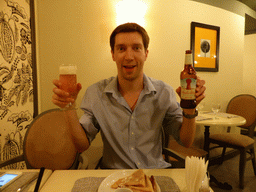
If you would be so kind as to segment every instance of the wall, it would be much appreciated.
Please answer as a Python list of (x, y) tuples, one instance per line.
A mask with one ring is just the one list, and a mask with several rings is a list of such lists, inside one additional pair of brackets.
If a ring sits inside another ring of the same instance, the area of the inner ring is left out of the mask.
[[(232, 97), (245, 91), (243, 88), (243, 80), (245, 71), (243, 63), (244, 43), (244, 17), (222, 9), (208, 5), (187, 0), (181, 0), (177, 1), (169, 0), (144, 0), (148, 5), (148, 10), (145, 17), (146, 23), (145, 27), (151, 38), (149, 48), (149, 56), (145, 65), (145, 73), (150, 76), (164, 81), (176, 88), (179, 86), (179, 75), (184, 63), (184, 54), (185, 50), (190, 48), (190, 24), (192, 21), (219, 26), (220, 28), (220, 44), (219, 73), (198, 72), (199, 77), (206, 80), (207, 89), (205, 102), (206, 104), (205, 110), (210, 110), (211, 103), (217, 100), (221, 102), (223, 112), (228, 102)], [(79, 104), (86, 89), (90, 85), (102, 79), (111, 76), (116, 75), (116, 67), (111, 57), (109, 43), (109, 37), (111, 32), (115, 27), (115, 5), (119, 0), (76, 1), (60, 0), (52, 1), (49, 0), (37, 1), (36, 7), (37, 13), (37, 41), (39, 81), (39, 108), (40, 112), (56, 107), (51, 102), (53, 84), (52, 83), (53, 78), (58, 78), (58, 65), (62, 63), (73, 63), (77, 64), (79, 69), (78, 76), (78, 81), (82, 83), (83, 88), (78, 98), (77, 103)], [(251, 72), (245, 83), (250, 79), (256, 78)]]
[(114, 5), (114, 3), (111, 7), (112, 1), (100, 1), (37, 1), (38, 19), (38, 29), (37, 33), (38, 45), (38, 60), (39, 80), (40, 84), (39, 91), (41, 91), (40, 96), (41, 112), (55, 107), (51, 102), (52, 90), (53, 86), (51, 81), (55, 78), (58, 78), (58, 66), (62, 63), (74, 63), (78, 65), (79, 72), (78, 75), (78, 81), (83, 83), (83, 88), (77, 102), (80, 103), (82, 95), (88, 86), (102, 78), (106, 78), (115, 74), (115, 65), (112, 61), (110, 55), (110, 51), (108, 43), (108, 37), (115, 24), (115, 16), (111, 9)]
[(256, 34), (252, 34), (250, 35), (246, 35), (245, 38), (244, 49), (245, 53), (244, 58), (244, 74), (243, 72), (244, 78), (244, 87), (245, 93), (251, 94), (255, 96), (256, 96), (256, 70), (255, 66), (256, 62)]
[[(235, 14), (213, 6), (186, 0), (176, 1), (164, 0), (160, 1), (148, 0), (144, 0), (148, 5), (148, 11), (146, 15), (146, 28), (151, 38), (149, 49), (149, 57), (145, 66), (145, 73), (155, 78), (161, 79), (170, 84), (175, 88), (179, 85), (179, 74), (183, 66), (184, 60), (184, 51), (190, 48), (190, 25), (191, 21), (220, 26), (220, 56), (219, 60), (220, 70), (218, 73), (197, 72), (199, 76), (207, 81), (207, 97), (206, 102), (211, 104), (218, 96), (222, 103), (224, 109), (230, 97), (242, 92), (243, 71), (244, 29), (244, 17)], [(116, 1), (105, 0), (95, 1), (44, 1), (37, 1), (37, 24), (38, 64), (40, 88), (40, 112), (56, 107), (51, 103), (52, 89), (52, 80), (58, 77), (58, 65), (62, 63), (77, 63), (79, 70), (78, 77), (78, 81), (83, 83), (83, 89), (78, 99), (79, 104), (83, 94), (87, 87), (98, 80), (117, 74), (115, 64), (111, 59), (109, 43), (109, 36), (115, 25), (115, 12), (114, 8)]]

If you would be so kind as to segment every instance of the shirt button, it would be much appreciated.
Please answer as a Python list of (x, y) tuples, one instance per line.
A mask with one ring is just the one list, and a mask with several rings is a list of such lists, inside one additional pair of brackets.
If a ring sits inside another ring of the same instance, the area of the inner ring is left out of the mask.
[(140, 165), (140, 162), (136, 163), (139, 165)]
[(130, 133), (133, 135), (134, 135), (134, 132)]
[(131, 146), (131, 150), (134, 150), (133, 146), (132, 148)]

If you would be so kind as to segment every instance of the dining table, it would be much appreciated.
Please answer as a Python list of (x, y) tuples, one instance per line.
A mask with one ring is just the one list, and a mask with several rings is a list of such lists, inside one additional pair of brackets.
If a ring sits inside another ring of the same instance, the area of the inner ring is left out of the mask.
[(209, 143), (210, 131), (210, 127), (215, 126), (219, 126), (234, 127), (243, 125), (246, 123), (246, 119), (245, 118), (241, 116), (223, 112), (215, 114), (213, 112), (209, 112), (205, 111), (206, 112), (201, 112), (196, 118), (196, 125), (200, 125), (204, 126), (205, 130), (204, 131), (204, 150), (208, 152), (207, 157), (205, 158), (209, 159)]
[[(61, 191), (63, 192), (94, 191), (105, 192), (112, 191), (116, 191), (109, 186), (116, 180), (127, 175), (131, 174), (135, 171), (131, 169), (111, 169), (105, 170), (55, 170), (47, 181), (44, 185), (40, 192), (57, 192)], [(177, 188), (182, 192), (186, 190), (185, 169), (143, 169), (144, 173), (149, 176), (153, 175), (156, 179), (157, 183), (160, 179), (162, 183), (164, 178), (167, 181), (166, 184), (161, 184), (160, 188), (161, 187), (168, 187), (173, 181), (172, 185)], [(172, 191), (170, 189), (167, 191)], [(175, 191), (179, 190), (174, 190)]]

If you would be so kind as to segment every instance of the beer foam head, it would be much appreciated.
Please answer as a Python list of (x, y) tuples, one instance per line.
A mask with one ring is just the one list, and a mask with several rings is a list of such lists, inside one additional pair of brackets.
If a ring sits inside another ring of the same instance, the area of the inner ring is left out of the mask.
[(77, 67), (74, 65), (61, 65), (59, 68), (59, 73), (62, 74), (76, 74)]

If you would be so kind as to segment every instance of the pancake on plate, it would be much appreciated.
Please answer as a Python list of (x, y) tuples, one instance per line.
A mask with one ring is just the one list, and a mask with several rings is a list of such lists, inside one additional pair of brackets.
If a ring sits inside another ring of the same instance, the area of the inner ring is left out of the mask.
[(120, 188), (129, 188), (134, 192), (157, 192), (155, 179), (154, 178), (153, 176), (149, 177), (146, 175), (145, 174), (142, 169), (139, 169), (136, 171), (131, 175), (120, 179), (115, 182), (115, 183), (110, 187), (115, 189)]

